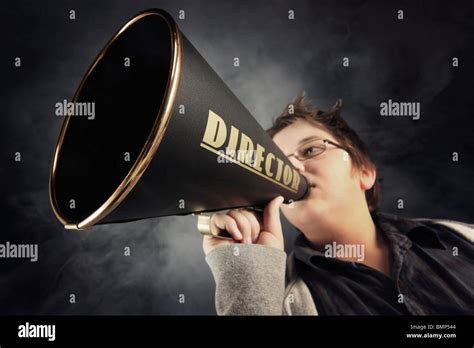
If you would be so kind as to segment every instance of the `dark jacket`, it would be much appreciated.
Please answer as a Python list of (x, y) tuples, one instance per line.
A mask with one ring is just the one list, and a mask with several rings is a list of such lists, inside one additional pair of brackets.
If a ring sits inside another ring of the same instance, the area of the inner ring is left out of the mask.
[[(252, 244), (234, 244), (220, 247), (215, 249), (206, 256), (206, 260), (210, 267), (216, 283), (216, 310), (219, 315), (318, 315), (317, 301), (313, 301), (316, 292), (309, 288), (302, 276), (298, 266), (302, 259), (300, 246), (295, 245), (295, 251), (287, 257), (285, 252), (271, 247)], [(472, 245), (474, 241), (474, 226), (469, 224), (446, 220), (424, 219), (404, 219), (383, 213), (382, 218), (409, 224), (430, 226), (431, 229), (438, 227), (455, 234)], [(319, 253), (315, 250), (307, 250), (308, 253)], [(323, 310), (323, 306), (320, 302), (320, 311), (326, 314)]]

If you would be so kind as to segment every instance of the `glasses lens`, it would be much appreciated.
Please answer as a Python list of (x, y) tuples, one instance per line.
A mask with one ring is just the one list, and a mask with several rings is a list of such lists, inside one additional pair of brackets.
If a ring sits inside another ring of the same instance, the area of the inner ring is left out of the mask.
[(298, 151), (298, 157), (303, 160), (309, 159), (314, 157), (317, 156), (323, 152), (324, 152), (325, 148), (326, 148), (323, 140), (315, 140), (302, 146)]

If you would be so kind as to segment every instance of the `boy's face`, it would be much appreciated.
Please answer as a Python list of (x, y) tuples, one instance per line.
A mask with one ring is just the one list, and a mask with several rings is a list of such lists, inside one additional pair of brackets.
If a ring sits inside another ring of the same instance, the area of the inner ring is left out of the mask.
[[(317, 226), (319, 222), (323, 223), (329, 219), (335, 219), (342, 214), (350, 214), (357, 205), (366, 204), (365, 191), (373, 185), (375, 178), (375, 170), (372, 176), (364, 170), (360, 171), (352, 167), (352, 162), (348, 152), (328, 143), (326, 150), (317, 156), (302, 162), (293, 156), (289, 158), (292, 163), (307, 180), (311, 188), (307, 198), (293, 203), (293, 208), (289, 205), (283, 205), (282, 210), (287, 219), (295, 226), (303, 231), (305, 228)], [(296, 150), (305, 148), (300, 142), (305, 139), (313, 136), (331, 141), (337, 144), (340, 144), (329, 132), (318, 126), (305, 120), (298, 120), (276, 133), (273, 139), (286, 156), (293, 154)]]

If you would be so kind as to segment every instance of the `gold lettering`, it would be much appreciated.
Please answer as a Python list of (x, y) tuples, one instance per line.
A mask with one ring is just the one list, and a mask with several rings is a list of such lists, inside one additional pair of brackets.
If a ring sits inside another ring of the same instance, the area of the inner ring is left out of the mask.
[(274, 153), (268, 153), (265, 160), (265, 171), (267, 176), (272, 177), (273, 177), (273, 172), (271, 172), (272, 159), (273, 160), (275, 159), (275, 155), (272, 154)]
[(263, 155), (265, 148), (259, 144), (257, 144), (257, 147), (255, 155), (255, 159), (254, 168), (259, 171), (261, 172), (262, 170), (261, 164), (264, 158)]
[(207, 144), (215, 148), (221, 147), (224, 143), (226, 139), (227, 131), (226, 127), (225, 122), (222, 118), (213, 112), (214, 111), (209, 110), (209, 114), (205, 132), (202, 141)]
[(292, 168), (288, 165), (286, 164), (284, 167), (283, 181), (284, 185), (289, 185), (291, 181), (292, 177)]
[(294, 190), (298, 190), (299, 185), (301, 180), (300, 175), (296, 169), (293, 169), (293, 179), (292, 186), (291, 186)]
[(251, 155), (254, 149), (254, 145), (251, 139), (247, 135), (242, 132), (241, 134), (240, 147), (239, 146), (238, 160), (250, 166), (251, 166), (252, 159), (252, 155)]
[(238, 139), (239, 131), (238, 129), (233, 126), (231, 126), (231, 128), (228, 145), (226, 149), (226, 154), (229, 156), (234, 157), (236, 152)]
[[(270, 152), (266, 153), (264, 146), (254, 142), (250, 137), (231, 124), (229, 133), (227, 127), (225, 120), (210, 109), (201, 145), (204, 148), (218, 156), (226, 159), (274, 183), (291, 191), (297, 192), (301, 181), (300, 173), (290, 165)], [(275, 160), (277, 163), (276, 168), (272, 167)]]
[(279, 158), (276, 158), (277, 164), (278, 164), (277, 169), (277, 171), (275, 179), (278, 181), (282, 180), (281, 179), (283, 166), (284, 162)]

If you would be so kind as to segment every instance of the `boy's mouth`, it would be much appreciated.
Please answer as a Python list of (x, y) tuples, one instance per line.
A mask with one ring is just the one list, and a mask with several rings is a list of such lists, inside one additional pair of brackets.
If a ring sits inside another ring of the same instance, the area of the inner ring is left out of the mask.
[(308, 183), (309, 191), (306, 196), (306, 197), (303, 198), (303, 200), (305, 200), (309, 199), (309, 198), (311, 194), (311, 190), (315, 188), (316, 188), (316, 184), (309, 182)]

